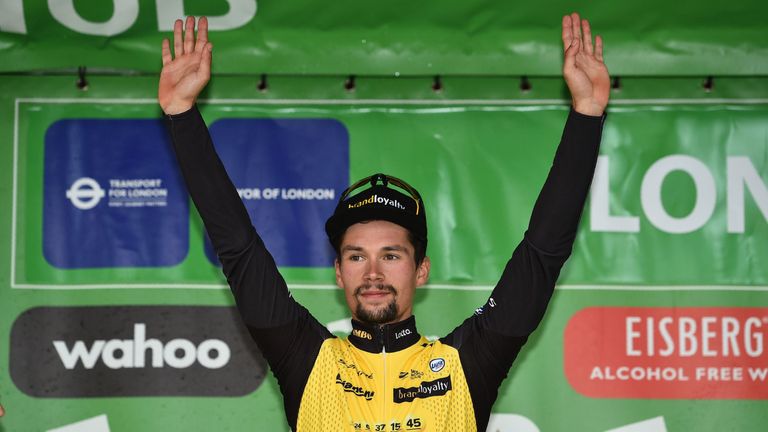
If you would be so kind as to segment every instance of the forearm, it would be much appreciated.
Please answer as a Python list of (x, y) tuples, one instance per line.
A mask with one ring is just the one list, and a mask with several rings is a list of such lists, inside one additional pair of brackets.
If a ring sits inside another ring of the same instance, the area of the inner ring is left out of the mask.
[(581, 115), (572, 111), (569, 116), (549, 174), (535, 204), (528, 230), (523, 240), (515, 250), (491, 296), (494, 300), (486, 304), (481, 319), (488, 328), (504, 335), (521, 337), (530, 334), (542, 319), (561, 269), (571, 252), (581, 214), (594, 172), (602, 129), (602, 118)]
[(248, 326), (263, 328), (284, 324), (295, 317), (297, 308), (273, 260), (253, 227), (246, 209), (216, 152), (206, 126), (197, 108), (193, 107), (190, 111), (166, 117), (166, 123), (172, 139), (174, 149), (189, 193), (204, 223), (205, 227), (220, 261), (242, 316)]
[(253, 232), (249, 216), (215, 150), (207, 128), (197, 108), (197, 106), (187, 111), (176, 115), (165, 115), (166, 124), (171, 136), (177, 159), (189, 193), (205, 225), (206, 230), (218, 255), (227, 255), (241, 251), (252, 240)]
[(553, 255), (565, 256), (569, 255), (573, 244), (584, 204), (591, 185), (598, 154), (604, 117), (597, 117), (582, 115), (572, 110), (569, 115), (548, 176), (533, 209), (526, 237), (537, 249)]

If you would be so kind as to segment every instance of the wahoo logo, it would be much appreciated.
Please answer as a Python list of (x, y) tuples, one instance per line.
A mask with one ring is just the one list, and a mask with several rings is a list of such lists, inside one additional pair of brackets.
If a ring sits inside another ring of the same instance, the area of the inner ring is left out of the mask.
[(65, 368), (71, 370), (77, 367), (80, 362), (85, 369), (93, 369), (100, 356), (104, 365), (111, 369), (132, 368), (145, 368), (145, 360), (147, 353), (151, 354), (151, 367), (155, 368), (170, 367), (180, 369), (188, 368), (196, 362), (208, 369), (218, 369), (225, 366), (229, 362), (231, 355), (230, 347), (220, 339), (208, 339), (202, 342), (197, 346), (189, 340), (180, 338), (174, 339), (165, 344), (156, 339), (146, 339), (146, 325), (138, 322), (134, 327), (134, 334), (133, 339), (94, 340), (89, 348), (82, 340), (75, 341), (70, 350), (65, 340), (54, 340), (53, 344)]
[(450, 376), (447, 376), (433, 381), (423, 382), (417, 387), (403, 388), (393, 388), (393, 401), (396, 403), (412, 402), (415, 398), (423, 399), (431, 397), (444, 395), (453, 388)]
[(362, 201), (356, 203), (348, 204), (348, 208), (357, 208), (372, 204), (380, 204), (397, 208), (403, 210), (407, 208), (399, 202), (399, 201), (383, 197), (379, 197), (376, 193), (370, 197)]
[(355, 386), (351, 383), (346, 381), (341, 378), (340, 374), (337, 374), (336, 379), (336, 384), (342, 385), (341, 386), (345, 392), (349, 392), (354, 394), (355, 396), (362, 397), (369, 401), (373, 398), (375, 391), (366, 390), (359, 386)]
[(175, 306), (114, 306), (110, 307), (39, 307), (22, 312), (11, 328), (9, 372), (14, 383), (22, 392), (34, 397), (76, 398), (87, 397), (166, 396), (244, 396), (256, 390), (263, 380), (267, 370), (265, 362), (233, 307)]

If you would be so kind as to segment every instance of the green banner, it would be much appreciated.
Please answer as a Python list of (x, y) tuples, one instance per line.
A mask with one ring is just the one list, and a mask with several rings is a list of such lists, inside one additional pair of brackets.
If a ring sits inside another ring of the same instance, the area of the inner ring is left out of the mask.
[[(232, 314), (232, 300), (218, 268), (207, 254), (201, 222), (174, 181), (161, 147), (152, 147), (159, 110), (154, 99), (155, 77), (93, 77), (87, 92), (78, 91), (70, 78), (9, 78), (0, 85), (1, 198), (0, 303), (0, 401), (9, 412), (0, 422), (0, 431), (33, 430), (91, 431), (166, 430), (286, 430), (278, 387)], [(697, 80), (626, 81), (609, 108), (597, 171), (575, 246), (543, 323), (525, 347), (499, 392), (489, 431), (760, 430), (768, 420), (765, 403), (768, 313), (768, 283), (763, 263), (768, 259), (768, 87), (759, 80), (719, 80), (713, 93), (701, 93)], [(321, 121), (344, 130), (337, 141), (348, 150), (348, 180), (383, 171), (408, 180), (424, 195), (430, 231), (431, 281), (417, 292), (415, 310), (421, 332), (430, 337), (443, 336), (482, 305), (526, 227), (533, 203), (548, 171), (568, 110), (560, 80), (534, 80), (532, 93), (518, 94), (511, 83), (486, 79), (446, 80), (444, 92), (434, 93), (429, 79), (361, 80), (355, 93), (345, 92), (334, 79), (283, 78), (272, 83), (273, 92), (262, 94), (245, 78), (217, 78), (199, 105), (214, 135), (235, 127), (233, 121)], [(329, 266), (287, 265), (280, 267), (296, 299), (337, 334), (349, 331), (349, 314)], [(91, 175), (92, 183), (75, 182), (101, 169), (109, 170), (110, 182)], [(156, 238), (168, 239), (159, 251), (151, 248)], [(147, 132), (133, 140), (123, 138), (138, 129)], [(125, 356), (128, 349), (147, 356)], [(228, 142), (216, 142), (226, 154)]]
[[(403, 75), (497, 75), (559, 76), (561, 65), (560, 18), (574, 9), (572, 2), (557, 0), (544, 4), (501, 1), (470, 2), (446, 1), (408, 2), (337, 1), (333, 2), (303, 1), (280, 2), (251, 0), (181, 1), (117, 0), (107, 1), (57, 1), (5, 0), (0, 6), (0, 71), (23, 71), (71, 69), (82, 65), (94, 70), (156, 72), (160, 69), (159, 41), (170, 34), (174, 19), (186, 15), (210, 15), (211, 39), (215, 45), (215, 74), (313, 74), (395, 76)], [(591, 2), (576, 9), (592, 21), (594, 30), (606, 38), (606, 62), (612, 73), (625, 76), (704, 76), (711, 75), (751, 76), (768, 74), (768, 38), (762, 18), (768, 11), (764, 1), (754, 0), (741, 1), (736, 15), (730, 2), (709, 2), (705, 5), (649, 0), (640, 6), (606, 1)]]

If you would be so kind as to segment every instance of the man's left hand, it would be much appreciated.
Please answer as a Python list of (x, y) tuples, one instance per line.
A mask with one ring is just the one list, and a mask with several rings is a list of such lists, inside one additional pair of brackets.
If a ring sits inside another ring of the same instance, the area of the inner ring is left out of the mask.
[(603, 61), (603, 42), (601, 37), (597, 35), (593, 46), (590, 26), (587, 20), (581, 19), (576, 12), (563, 17), (562, 24), (562, 38), (565, 52), (564, 59), (563, 74), (572, 97), (572, 102), (574, 110), (582, 114), (596, 116), (602, 115), (608, 102), (610, 91), (610, 78), (606, 67)]

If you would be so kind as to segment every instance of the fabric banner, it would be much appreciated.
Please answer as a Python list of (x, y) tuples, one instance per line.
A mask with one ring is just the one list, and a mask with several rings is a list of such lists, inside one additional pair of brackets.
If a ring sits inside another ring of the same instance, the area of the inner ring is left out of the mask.
[[(88, 92), (79, 92), (66, 77), (10, 78), (0, 84), (2, 187), (0, 276), (0, 400), (9, 412), (0, 422), (0, 431), (241, 430), (286, 430), (278, 386), (238, 318), (199, 219), (187, 197), (162, 126), (152, 77), (94, 77)], [(489, 431), (587, 431), (760, 430), (766, 422), (768, 302), (768, 100), (768, 86), (753, 86), (751, 99), (732, 97), (725, 90), (739, 83), (723, 83), (716, 96), (632, 98), (632, 91), (614, 94), (606, 121), (598, 166), (575, 246), (544, 321), (524, 349), (499, 392)], [(546, 176), (568, 112), (559, 81), (535, 83), (536, 94), (502, 100), (484, 96), (487, 88), (471, 80), (448, 82), (445, 93), (425, 93), (429, 81), (361, 82), (360, 93), (338, 95), (321, 80), (301, 79), (280, 84), (309, 96), (299, 98), (260, 93), (247, 79), (220, 78), (199, 103), (218, 150), (256, 226), (275, 257), (294, 297), (339, 336), (350, 330), (349, 313), (332, 275), (332, 255), (321, 227), (348, 182), (381, 171), (407, 180), (423, 194), (430, 231), (431, 280), (417, 291), (415, 310), (421, 332), (431, 338), (446, 334), (484, 302), (526, 227), (533, 203)], [(681, 82), (637, 83), (639, 94), (680, 94)]]
[[(560, 18), (574, 9), (573, 1), (559, 0), (544, 2), (474, 1), (398, 1), (382, 2), (347, 0), (324, 2), (309, 0), (284, 2), (249, 0), (163, 0), (59, 1), (5, 0), (0, 3), (0, 72), (69, 69), (85, 66), (93, 70), (109, 70), (155, 72), (160, 70), (160, 40), (170, 35), (174, 19), (187, 15), (210, 15), (211, 37), (215, 44), (216, 74), (319, 74), (388, 76), (411, 75), (498, 75), (559, 76), (561, 65)], [(768, 10), (764, 0), (741, 0), (736, 14), (732, 2), (691, 3), (650, 0), (635, 4), (602, 0), (576, 7), (606, 39), (606, 63), (613, 74), (637, 76), (752, 76), (768, 74), (768, 37), (763, 18)]]

